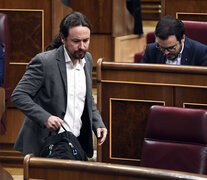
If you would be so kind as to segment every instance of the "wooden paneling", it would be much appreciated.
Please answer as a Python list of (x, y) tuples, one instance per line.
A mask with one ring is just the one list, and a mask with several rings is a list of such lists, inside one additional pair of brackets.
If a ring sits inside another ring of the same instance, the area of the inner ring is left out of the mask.
[[(206, 94), (207, 89), (204, 87), (198, 87), (194, 88), (190, 87), (177, 87), (176, 90), (176, 102), (175, 106), (185, 107), (189, 108), (206, 109), (207, 109), (207, 92)], [(192, 98), (189, 98), (190, 97)]]
[(161, 0), (141, 0), (141, 5), (142, 19), (145, 20), (159, 20), (161, 16)]
[[(149, 107), (153, 105), (164, 105), (164, 102), (160, 101), (154, 101), (140, 100), (129, 98), (130, 99), (114, 98), (109, 98), (109, 133), (109, 151), (111, 160), (124, 161), (132, 161), (137, 162), (137, 166), (139, 164), (141, 153), (141, 149), (143, 141), (142, 140), (144, 137), (144, 130), (146, 126), (147, 118), (147, 113), (143, 117), (143, 113), (148, 111)], [(135, 142), (135, 137), (140, 137), (138, 138)], [(109, 91), (103, 86), (104, 90)], [(104, 110), (107, 106), (103, 106)], [(123, 86), (119, 88), (124, 88)], [(114, 97), (114, 93), (112, 96)], [(131, 91), (130, 93), (134, 90)], [(118, 92), (121, 93), (123, 92)], [(123, 127), (124, 124), (124, 129)], [(124, 134), (124, 139), (123, 137)]]
[(99, 34), (110, 34), (114, 37), (126, 35), (132, 33), (133, 29), (132, 24), (133, 26), (133, 18), (128, 11), (126, 7), (126, 1), (124, 0), (90, 0), (91, 1), (85, 0), (77, 0), (75, 1), (71, 1), (70, 7), (75, 11), (79, 11), (83, 13), (89, 20), (92, 25), (92, 33)]
[(44, 29), (43, 25), (44, 19), (44, 11), (42, 10), (3, 10), (2, 8), (1, 12), (7, 14), (10, 29), (11, 43), (10, 62), (27, 62), (36, 54), (43, 51), (44, 49), (44, 35), (43, 37)]
[(168, 106), (189, 107), (207, 109), (207, 83), (206, 79), (207, 71), (207, 67), (185, 66), (161, 65), (154, 64), (132, 63), (123, 63), (103, 62), (102, 64), (100, 59), (97, 68), (98, 106), (109, 133), (105, 143), (103, 145), (98, 154), (99, 161), (134, 165), (139, 165), (141, 155), (142, 145), (147, 119), (148, 111), (150, 106), (156, 104)]
[[(44, 33), (44, 43), (45, 45), (49, 43), (50, 43), (51, 39), (52, 20), (51, 17), (52, 12), (51, 9), (51, 1), (49, 0), (43, 0), (45, 1), (39, 0), (34, 1), (32, 0), (24, 0), (20, 1), (8, 0), (0, 0), (0, 9), (8, 9), (14, 11), (21, 10), (25, 11), (30, 10), (43, 10), (44, 12), (44, 29), (46, 30)], [(28, 20), (30, 22), (25, 23), (24, 19), (28, 17), (24, 16), (20, 16), (17, 20), (13, 18), (14, 21), (18, 21), (15, 23), (18, 23), (19, 21), (19, 25), (17, 26), (18, 27), (14, 26), (9, 27), (12, 28), (12, 31), (21, 31), (23, 32), (19, 32), (19, 36), (23, 38), (24, 35), (22, 33), (26, 30), (30, 28), (30, 26), (27, 26), (34, 20), (33, 18)], [(29, 42), (22, 41), (22, 42), (21, 46), (25, 46), (24, 43), (28, 43)], [(31, 30), (31, 32), (35, 31), (35, 29)], [(23, 24), (20, 24), (21, 21), (22, 22), (24, 22)], [(12, 39), (13, 42), (15, 38)], [(30, 39), (27, 40), (30, 41)], [(27, 47), (28, 49), (30, 48), (28, 47)], [(13, 49), (10, 50), (13, 51)], [(37, 37), (40, 38), (42, 37)]]
[(134, 62), (134, 57), (135, 53), (142, 52), (145, 50), (146, 44), (146, 36), (144, 35), (137, 35), (133, 34), (131, 35), (123, 36), (119, 37), (115, 37), (115, 61), (120, 62)]
[(197, 21), (201, 21), (206, 22), (207, 20), (207, 13), (196, 13), (182, 12), (176, 12), (176, 18), (181, 19), (179, 20), (184, 20)]
[(7, 170), (3, 169), (1, 165), (0, 166), (0, 179), (13, 180), (13, 178), (9, 172)]
[(109, 57), (106, 59), (113, 59), (114, 49), (114, 39), (111, 35), (103, 34), (92, 34), (89, 48), (89, 52), (92, 54), (94, 63), (94, 67), (96, 67), (97, 60), (101, 57), (105, 57), (103, 58)]
[[(60, 1), (56, 0), (45, 0), (43, 1), (39, 0), (35, 1), (29, 0), (16, 1), (10, 0), (0, 0), (0, 11), (8, 15), (8, 21), (10, 29), (11, 43), (10, 68), (9, 83), (12, 90), (16, 85), (20, 78), (23, 74), (22, 68), (19, 69), (19, 63), (25, 63), (24, 66), (38, 53), (42, 52), (46, 46), (50, 43), (59, 27), (59, 22), (65, 15), (67, 13), (71, 12), (71, 9), (63, 5)], [(17, 71), (20, 74), (15, 75)], [(18, 78), (15, 77), (18, 76)]]
[(1, 135), (0, 138), (0, 143), (11, 143), (11, 144), (15, 142), (16, 140), (16, 136), (17, 138), (18, 133), (23, 122), (24, 117), (23, 112), (22, 114), (19, 110), (11, 108), (12, 109), (7, 109), (7, 130), (4, 135)]
[(172, 4), (172, 1), (170, 0), (162, 0), (161, 3), (162, 11), (161, 9), (162, 15), (162, 16), (166, 15), (170, 15), (176, 17), (176, 14), (178, 14), (177, 16), (183, 20), (195, 20), (202, 21), (202, 19), (205, 21), (206, 18), (204, 19), (200, 17), (202, 16), (203, 17), (204, 15), (207, 16), (206, 11), (207, 13), (207, 4), (206, 0), (174, 0)]
[(52, 40), (56, 36), (59, 31), (59, 25), (61, 21), (63, 18), (64, 17), (69, 14), (73, 11), (71, 8), (64, 5), (63, 4), (60, 0), (52, 0), (51, 2), (52, 7), (51, 11), (52, 9), (51, 19), (52, 17), (52, 27), (51, 31), (52, 35)]
[(23, 157), (24, 157), (21, 153), (14, 150), (13, 147), (20, 129), (23, 122), (24, 116), (19, 110), (13, 108), (9, 108), (8, 110), (7, 108), (7, 126), (5, 134), (1, 135), (0, 138), (0, 164), (1, 164), (5, 167), (9, 167), (13, 166), (18, 167), (22, 167), (23, 161)]
[(106, 33), (108, 34), (112, 33), (112, 1), (110, 0), (77, 0), (75, 1), (71, 1), (70, 7), (75, 11), (79, 11), (85, 15), (89, 20), (92, 25), (92, 31), (94, 33), (99, 33), (101, 34)]

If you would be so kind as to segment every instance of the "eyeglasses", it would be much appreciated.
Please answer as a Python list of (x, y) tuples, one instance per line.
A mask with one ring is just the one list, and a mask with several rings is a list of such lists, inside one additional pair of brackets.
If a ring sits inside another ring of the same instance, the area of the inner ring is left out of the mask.
[(157, 48), (163, 52), (165, 52), (167, 50), (169, 52), (175, 52), (176, 50), (177, 43), (174, 45), (169, 47), (163, 48), (165, 47), (161, 47), (157, 42), (156, 48)]

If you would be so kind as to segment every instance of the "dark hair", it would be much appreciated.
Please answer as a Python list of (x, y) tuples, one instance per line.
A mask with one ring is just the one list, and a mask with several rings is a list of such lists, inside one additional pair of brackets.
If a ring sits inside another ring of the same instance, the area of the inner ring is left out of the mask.
[(57, 34), (55, 38), (52, 42), (52, 43), (47, 46), (46, 49), (47, 50), (51, 50), (60, 47), (62, 45), (61, 36), (64, 36), (62, 37), (67, 38), (69, 34), (69, 30), (71, 27), (80, 26), (85, 26), (89, 28), (91, 31), (91, 26), (88, 20), (84, 15), (79, 12), (71, 12), (73, 13), (66, 15), (62, 21), (61, 21), (59, 29), (59, 33)]
[(185, 35), (185, 30), (183, 22), (178, 19), (175, 18), (171, 16), (164, 16), (164, 17), (160, 19), (156, 27), (155, 32), (156, 37), (160, 37), (158, 38), (165, 40), (171, 35), (175, 35), (177, 39), (177, 40), (181, 42), (181, 38), (182, 40), (184, 33)]

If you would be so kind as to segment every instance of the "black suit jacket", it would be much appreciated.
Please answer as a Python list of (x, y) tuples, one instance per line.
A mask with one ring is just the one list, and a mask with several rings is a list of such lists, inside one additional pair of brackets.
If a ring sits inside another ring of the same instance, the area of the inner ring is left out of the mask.
[[(185, 39), (183, 52), (182, 53), (181, 61), (181, 65), (188, 65), (203, 66), (207, 66), (207, 46), (191, 39), (186, 37)], [(164, 54), (158, 49), (156, 47), (156, 43), (152, 43), (147, 45), (145, 53), (141, 61), (143, 63), (150, 63), (165, 64), (166, 62), (166, 58)]]

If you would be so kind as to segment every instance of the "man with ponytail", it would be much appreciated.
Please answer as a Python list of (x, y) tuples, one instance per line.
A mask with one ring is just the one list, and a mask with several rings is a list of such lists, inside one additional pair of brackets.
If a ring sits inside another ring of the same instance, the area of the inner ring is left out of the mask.
[(94, 101), (92, 94), (92, 78), (93, 60), (91, 54), (87, 51), (90, 43), (91, 27), (90, 23), (84, 15), (78, 12), (73, 12), (65, 17), (60, 24), (60, 29), (58, 34), (54, 40), (46, 49), (47, 51), (36, 55), (30, 62), (25, 73), (12, 94), (11, 98), (16, 107), (22, 111), (26, 116), (16, 141), (15, 145), (15, 149), (22, 152), (24, 154), (32, 153), (36, 156), (39, 156), (44, 139), (48, 136), (49, 132), (56, 132), (60, 133), (64, 131), (61, 126), (63, 126), (68, 131), (72, 132), (78, 139), (83, 149), (89, 158), (93, 156), (93, 147), (92, 130), (98, 138), (98, 145), (101, 145), (105, 140), (107, 135), (107, 131)]

